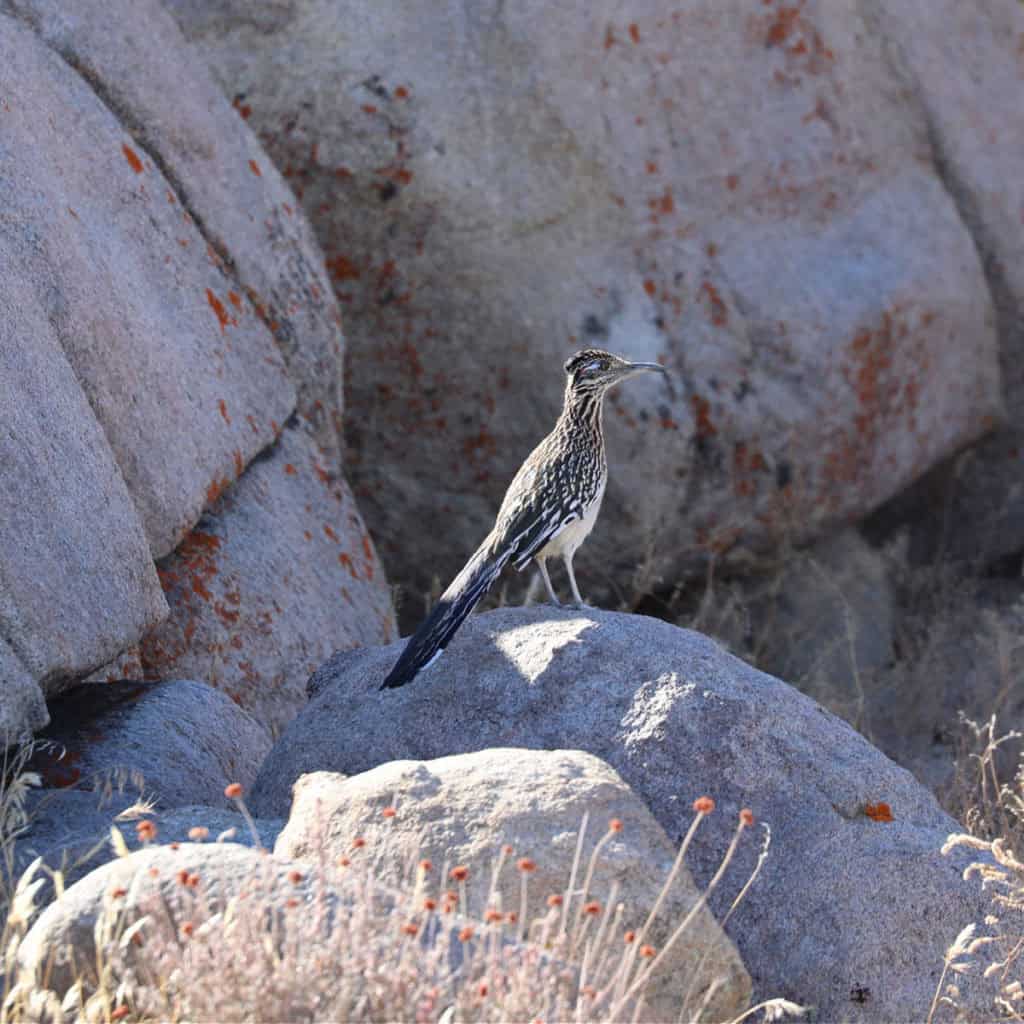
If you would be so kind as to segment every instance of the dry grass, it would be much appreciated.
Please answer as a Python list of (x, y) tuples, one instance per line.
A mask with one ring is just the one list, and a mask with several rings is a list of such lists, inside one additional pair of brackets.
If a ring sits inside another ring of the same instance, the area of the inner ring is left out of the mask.
[(964, 719), (968, 742), (957, 764), (958, 794), (964, 805), (962, 820), (969, 831), (949, 837), (942, 852), (965, 847), (983, 854), (964, 871), (965, 878), (978, 878), (990, 900), (990, 911), (982, 921), (967, 925), (947, 952), (942, 975), (928, 1019), (929, 1024), (943, 1007), (958, 1021), (967, 1019), (962, 1009), (957, 976), (974, 973), (995, 981), (998, 987), (992, 1020), (1024, 1021), (1024, 859), (1024, 759), (1019, 761), (1015, 777), (1009, 783), (1001, 780), (998, 766), (1000, 750), (1019, 739), (1019, 732), (999, 733), (994, 715), (982, 725)]
[[(651, 976), (687, 931), (726, 872), (752, 818), (744, 811), (712, 882), (660, 949), (652, 948), (646, 934), (682, 866), (691, 840), (714, 804), (697, 801), (694, 818), (658, 900), (642, 929), (624, 934), (615, 891), (593, 900), (591, 883), (604, 846), (621, 827), (616, 821), (584, 857), (586, 821), (580, 830), (575, 860), (564, 890), (548, 896), (546, 914), (530, 922), (522, 920), (532, 872), (529, 863), (512, 860), (503, 847), (495, 859), (487, 907), (476, 917), (468, 913), (463, 869), (413, 862), (396, 885), (369, 851), (359, 845), (335, 863), (319, 863), (290, 877), (282, 893), (281, 865), (267, 855), (264, 869), (229, 900), (211, 900), (200, 881), (178, 886), (171, 897), (159, 890), (126, 911), (122, 892), (109, 893), (95, 928), (96, 969), (65, 993), (48, 991), (39, 978), (20, 976), (5, 992), (0, 1022), (47, 1021), (323, 1020), (376, 1021), (631, 1021), (641, 1017)], [(35, 901), (43, 882), (38, 861), (21, 877), (12, 895), (4, 941), (6, 978), (15, 979), (19, 945), (36, 914)], [(715, 993), (715, 983), (700, 990), (693, 983), (678, 1020), (700, 1021)], [(501, 907), (497, 881), (502, 871), (519, 872), (522, 897), (518, 908)], [(801, 1007), (774, 999), (741, 1015), (769, 1020), (800, 1014)], [(756, 878), (767, 849), (767, 840), (757, 868), (733, 904), (734, 909)], [(126, 857), (127, 850), (114, 831), (115, 850)]]

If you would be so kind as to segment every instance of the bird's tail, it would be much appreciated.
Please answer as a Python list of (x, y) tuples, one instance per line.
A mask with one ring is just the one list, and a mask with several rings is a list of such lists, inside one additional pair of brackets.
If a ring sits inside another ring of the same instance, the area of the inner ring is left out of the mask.
[(452, 637), (482, 598), (500, 573), (513, 552), (511, 548), (504, 552), (496, 550), (492, 534), (481, 545), (441, 597), (437, 605), (408, 642), (398, 660), (380, 688), (396, 688), (411, 682), (420, 671), (442, 654)]

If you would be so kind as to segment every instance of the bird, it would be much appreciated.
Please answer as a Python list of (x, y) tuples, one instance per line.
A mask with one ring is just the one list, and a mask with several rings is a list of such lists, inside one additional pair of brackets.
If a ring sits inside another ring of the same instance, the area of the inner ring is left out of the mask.
[(604, 496), (608, 474), (603, 432), (603, 398), (610, 388), (640, 373), (655, 372), (668, 376), (668, 371), (658, 363), (632, 362), (604, 350), (589, 348), (576, 353), (563, 364), (567, 376), (562, 411), (554, 427), (525, 460), (506, 491), (493, 528), (442, 595), (435, 607), (410, 639), (380, 689), (406, 686), (440, 657), (454, 635), (510, 561), (519, 572), (535, 560), (552, 604), (561, 606), (545, 566), (548, 558), (561, 558), (565, 566), (576, 608), (585, 607), (573, 572), (573, 556), (593, 528)]

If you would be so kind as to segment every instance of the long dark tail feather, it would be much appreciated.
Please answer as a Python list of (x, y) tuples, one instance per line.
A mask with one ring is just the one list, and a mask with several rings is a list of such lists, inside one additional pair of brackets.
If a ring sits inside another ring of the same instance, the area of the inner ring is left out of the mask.
[(486, 593), (512, 554), (511, 549), (506, 553), (494, 552), (490, 536), (481, 546), (440, 598), (438, 604), (407, 643), (401, 655), (380, 689), (400, 687), (414, 680), (417, 674), (445, 649), (455, 633)]

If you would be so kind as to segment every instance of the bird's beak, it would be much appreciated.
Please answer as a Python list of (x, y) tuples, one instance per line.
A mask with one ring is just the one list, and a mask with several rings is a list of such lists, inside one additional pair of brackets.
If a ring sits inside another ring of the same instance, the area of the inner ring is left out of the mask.
[(623, 369), (623, 379), (645, 372), (657, 372), (669, 378), (669, 371), (664, 367), (658, 363), (644, 362), (633, 362)]
[(631, 362), (626, 371), (631, 378), (634, 374), (642, 374), (644, 371), (649, 370), (659, 374), (664, 374), (667, 378), (670, 372), (664, 368), (660, 362)]

